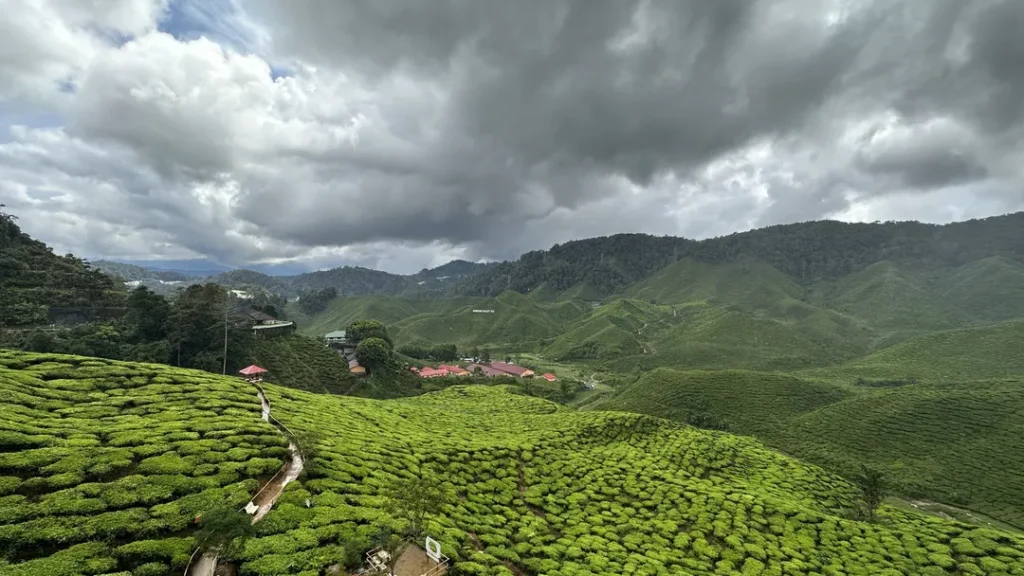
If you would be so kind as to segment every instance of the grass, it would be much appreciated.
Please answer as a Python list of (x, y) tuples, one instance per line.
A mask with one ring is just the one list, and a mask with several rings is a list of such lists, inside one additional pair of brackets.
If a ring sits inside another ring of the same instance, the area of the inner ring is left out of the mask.
[(786, 375), (736, 371), (694, 372), (660, 370), (647, 374), (612, 398), (594, 406), (599, 409), (613, 409), (654, 415), (755, 436), (784, 451), (851, 476), (865, 463), (885, 470), (900, 494), (971, 508), (1018, 527), (1024, 525), (1024, 379), (945, 384), (918, 384), (892, 388), (872, 388), (820, 383)]
[(0, 551), (0, 573), (11, 576), (66, 576), (132, 570), (148, 564), (149, 574), (182, 571), (196, 543), (191, 536), (193, 517), (214, 506), (243, 506), (258, 488), (259, 480), (271, 477), (281, 466), (286, 453), (284, 437), (260, 418), (260, 406), (253, 388), (239, 380), (155, 365), (119, 363), (80, 357), (26, 354), (0, 350)]
[[(841, 478), (773, 451), (753, 439), (686, 427), (648, 416), (611, 412), (579, 412), (495, 386), (459, 386), (415, 398), (384, 401), (312, 393), (267, 383), (275, 417), (313, 445), (306, 475), (290, 485), (244, 546), (222, 559), (237, 562), (242, 575), (320, 574), (333, 564), (349, 564), (369, 548), (377, 524), (402, 530), (403, 522), (387, 514), (383, 495), (398, 478), (437, 477), (447, 494), (438, 514), (426, 518), (426, 530), (455, 561), (460, 574), (633, 575), (686, 574), (1012, 574), (1024, 570), (1024, 539), (1016, 535), (885, 506), (875, 524), (848, 519), (846, 511), (857, 502), (857, 490)], [(66, 576), (130, 570), (137, 574), (179, 571), (191, 546), (189, 517), (215, 504), (244, 503), (257, 483), (245, 475), (278, 467), (284, 440), (261, 421), (250, 387), (234, 379), (166, 368), (4, 352), (2, 426), (11, 433), (0, 456), (6, 499), (0, 537), (13, 563), (0, 566), (2, 574)], [(132, 489), (117, 491), (118, 482), (90, 476), (93, 465), (105, 458), (136, 468)], [(197, 490), (184, 496), (159, 490), (169, 480)], [(41, 495), (22, 486), (37, 477), (49, 478)], [(35, 518), (76, 530), (45, 528)], [(114, 508), (125, 516), (105, 516), (102, 510)]]

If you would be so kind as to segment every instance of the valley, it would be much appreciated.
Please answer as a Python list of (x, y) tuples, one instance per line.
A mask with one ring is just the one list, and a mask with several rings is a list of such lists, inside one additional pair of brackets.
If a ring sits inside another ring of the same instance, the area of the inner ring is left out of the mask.
[[(628, 235), (572, 242), (508, 262), (478, 267), (453, 262), (442, 280), (347, 269), (279, 279), (237, 270), (162, 294), (142, 288), (127, 289), (73, 257), (57, 257), (7, 222), (0, 282), (0, 525), (0, 574), (76, 576), (181, 574), (205, 535), (202, 518), (243, 507), (291, 461), (290, 444), (300, 453), (304, 468), (252, 526), (217, 547), (217, 562), (247, 575), (317, 575), (357, 569), (367, 550), (381, 545), (381, 535), (437, 539), (457, 574), (550, 576), (641, 574), (954, 575), (1024, 573), (1024, 359), (1024, 234), (1013, 216), (951, 225), (805, 223), (701, 241)], [(409, 368), (486, 363), (508, 360), (537, 378), (475, 375), (421, 378)], [(417, 530), (394, 506), (395, 486), (431, 485), (435, 502)], [(252, 386), (231, 374), (251, 363), (268, 370), (263, 385), (281, 430), (265, 422)], [(118, 274), (190, 284), (193, 280), (120, 267)], [(347, 329), (350, 344), (325, 347), (324, 335)], [(370, 373), (353, 372), (353, 357)]]

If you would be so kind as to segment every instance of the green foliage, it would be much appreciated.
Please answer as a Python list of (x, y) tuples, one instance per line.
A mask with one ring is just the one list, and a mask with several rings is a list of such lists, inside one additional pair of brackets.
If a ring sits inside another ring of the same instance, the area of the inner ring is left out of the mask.
[(406, 345), (398, 348), (397, 352), (408, 357), (423, 360), (431, 360), (441, 362), (457, 361), (459, 357), (457, 348), (455, 344), (439, 344), (433, 347), (414, 345)]
[(258, 478), (268, 477), (284, 463), (287, 441), (274, 427), (262, 421), (255, 389), (241, 380), (150, 364), (128, 364), (83, 357), (31, 354), (0, 350), (0, 553), (11, 565), (0, 565), (0, 573), (19, 575), (72, 575), (130, 571), (134, 573), (181, 573), (196, 543), (194, 518), (222, 506), (238, 511), (258, 488)]
[(375, 320), (358, 320), (348, 325), (346, 329), (346, 335), (350, 342), (357, 345), (365, 339), (374, 338), (380, 339), (386, 341), (389, 347), (394, 345), (383, 322)]
[[(653, 415), (703, 427), (724, 428), (732, 432), (750, 434), (787, 452), (835, 470), (854, 479), (865, 464), (885, 473), (892, 492), (915, 498), (926, 498), (970, 508), (1015, 525), (1024, 526), (1024, 428), (1019, 415), (1024, 409), (1024, 390), (1019, 379), (936, 384), (920, 383), (894, 387), (872, 387), (822, 383), (786, 375), (737, 371), (691, 372), (660, 370), (649, 373), (593, 408), (620, 410)], [(888, 372), (894, 373), (901, 368), (893, 365)]]
[(57, 256), (46, 245), (33, 239), (21, 231), (14, 216), (0, 211), (0, 326), (17, 327), (100, 319), (120, 316), (123, 312), (125, 293), (122, 286), (98, 270), (92, 269), (85, 261), (72, 255)]
[(880, 470), (866, 465), (861, 468), (860, 473), (854, 478), (861, 491), (863, 500), (869, 520), (874, 522), (876, 515), (876, 511), (883, 501), (887, 494), (888, 486), (885, 474)]
[(356, 379), (349, 370), (347, 360), (335, 351), (324, 346), (323, 341), (300, 335), (291, 334), (274, 337), (256, 338), (251, 353), (251, 362), (269, 370), (264, 376), (266, 380), (299, 389), (316, 392), (343, 394), (352, 389), (356, 384)]
[(357, 358), (362, 365), (372, 374), (378, 374), (393, 371), (395, 367), (394, 355), (391, 347), (388, 341), (378, 337), (369, 337), (360, 341), (355, 350)]
[(253, 535), (254, 529), (251, 516), (242, 511), (227, 507), (218, 507), (202, 513), (195, 539), (205, 549), (217, 549), (223, 551), (225, 555), (230, 556), (233, 550), (243, 546), (246, 540)]
[(447, 502), (447, 496), (439, 476), (433, 475), (422, 475), (412, 478), (399, 478), (389, 487), (385, 494), (386, 501), (385, 508), (392, 517), (406, 521), (406, 528), (405, 533), (412, 538), (417, 539), (422, 535), (424, 524), (428, 517), (438, 514)]
[[(495, 386), (454, 386), (433, 394), (385, 402), (311, 393), (266, 383), (276, 417), (299, 436), (316, 430), (316, 465), (289, 488), (247, 541), (231, 554), (244, 574), (320, 573), (336, 562), (348, 566), (372, 545), (379, 527), (394, 535), (414, 519), (465, 572), (493, 575), (513, 573), (578, 574), (844, 574), (1010, 573), (1024, 568), (1024, 538), (882, 506), (875, 524), (848, 519), (845, 513), (861, 499), (857, 485), (773, 451), (750, 439), (675, 425), (666, 420), (617, 412), (576, 412)], [(196, 533), (192, 518), (223, 506), (236, 511), (259, 486), (242, 475), (248, 467), (281, 451), (285, 439), (261, 419), (253, 389), (239, 381), (192, 371), (73, 358), (0, 352), (0, 397), (4, 402), (4, 427), (11, 435), (0, 452), (0, 476), (20, 478), (0, 505), (0, 542), (12, 563), (2, 571), (13, 574), (80, 574), (87, 563), (97, 572), (177, 570)], [(908, 391), (917, 385), (880, 390), (885, 393)], [(396, 497), (411, 500), (411, 505), (394, 507)], [(194, 461), (193, 475), (177, 471)]]
[(324, 288), (319, 290), (305, 291), (300, 292), (298, 296), (299, 299), (298, 304), (299, 309), (304, 313), (308, 315), (323, 311), (331, 301), (338, 296), (338, 291), (334, 286)]

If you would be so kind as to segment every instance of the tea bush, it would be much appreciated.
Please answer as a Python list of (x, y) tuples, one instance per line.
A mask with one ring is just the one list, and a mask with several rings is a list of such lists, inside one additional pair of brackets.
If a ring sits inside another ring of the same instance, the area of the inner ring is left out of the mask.
[(165, 574), (182, 570), (196, 544), (191, 536), (194, 517), (215, 506), (243, 506), (259, 486), (259, 480), (277, 473), (287, 452), (284, 436), (260, 418), (260, 406), (254, 388), (239, 380), (155, 365), (127, 364), (67, 356), (25, 354), (0, 350), (0, 552), (9, 564), (0, 561), (0, 575), (51, 576), (110, 573), (127, 570), (134, 574)]

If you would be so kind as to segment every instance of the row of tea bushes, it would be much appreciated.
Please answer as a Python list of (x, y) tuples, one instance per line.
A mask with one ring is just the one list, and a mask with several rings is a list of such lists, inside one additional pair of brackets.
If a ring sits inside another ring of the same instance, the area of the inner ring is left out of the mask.
[(121, 363), (67, 356), (37, 355), (0, 351), (0, 552), (0, 574), (24, 576), (66, 576), (130, 570), (137, 574), (163, 574), (184, 569), (195, 543), (190, 535), (195, 516), (220, 505), (243, 506), (257, 488), (260, 480), (276, 473), (287, 454), (286, 441), (274, 428), (260, 419), (260, 405), (253, 388), (240, 380), (155, 365)]
[(442, 513), (430, 519), (427, 530), (455, 560), (460, 574), (633, 575), (689, 574), (800, 575), (857, 575), (1024, 574), (1024, 540), (1019, 536), (883, 507), (878, 524), (849, 520), (845, 511), (856, 505), (857, 490), (837, 476), (772, 451), (752, 439), (688, 428), (650, 417), (619, 413), (580, 413), (497, 387), (455, 387), (416, 398), (382, 402), (353, 398), (322, 396), (269, 386), (275, 412), (292, 430), (318, 430), (320, 439), (306, 479), (288, 490), (292, 503), (273, 510), (242, 554), (244, 574), (316, 574), (354, 549), (369, 547), (373, 523), (402, 524), (385, 513), (383, 495), (396, 479), (430, 475), (442, 482), (448, 495)]

